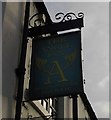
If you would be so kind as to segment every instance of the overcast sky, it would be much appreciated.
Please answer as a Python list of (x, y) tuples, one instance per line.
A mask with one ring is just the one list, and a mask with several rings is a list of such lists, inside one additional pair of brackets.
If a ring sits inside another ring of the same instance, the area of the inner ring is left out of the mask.
[(82, 11), (84, 14), (84, 28), (82, 28), (82, 38), (83, 52), (83, 56), (84, 60), (83, 64), (84, 78), (86, 81), (85, 87), (85, 91), (90, 102), (98, 118), (109, 118), (109, 3), (107, 2), (66, 2), (68, 3), (62, 2), (58, 2), (60, 3), (54, 2), (46, 2), (46, 4), (47, 8), (52, 20), (55, 21), (55, 14), (59, 12), (67, 13), (69, 12), (73, 12), (77, 15), (78, 13)]

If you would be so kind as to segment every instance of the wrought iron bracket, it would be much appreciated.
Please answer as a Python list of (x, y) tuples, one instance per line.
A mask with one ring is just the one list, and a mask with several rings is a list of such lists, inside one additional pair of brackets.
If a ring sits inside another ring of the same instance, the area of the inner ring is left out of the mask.
[[(42, 26), (38, 26), (34, 27), (28, 29), (28, 37), (33, 37), (44, 34), (50, 34), (57, 33), (57, 32), (66, 30), (78, 28), (81, 29), (81, 27), (84, 27), (83, 22), (84, 15), (81, 11), (80, 14), (79, 12), (77, 17), (74, 13), (68, 13), (65, 15), (62, 13), (57, 13), (55, 16), (55, 17), (57, 20), (61, 20), (60, 21), (56, 23), (57, 22), (49, 23), (51, 24), (46, 24)], [(63, 16), (60, 16), (61, 15)]]

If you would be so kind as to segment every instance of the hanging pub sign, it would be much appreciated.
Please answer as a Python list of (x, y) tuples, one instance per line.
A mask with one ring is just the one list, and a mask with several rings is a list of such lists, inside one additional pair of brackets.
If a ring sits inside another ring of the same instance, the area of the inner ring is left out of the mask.
[(32, 100), (44, 99), (52, 97), (56, 97), (72, 95), (73, 94), (83, 92), (82, 70), (81, 57), (81, 33), (80, 31), (76, 31), (76, 32), (61, 34), (53, 36), (41, 38), (35, 38), (33, 39), (32, 50), (31, 69), (30, 77), (29, 90), (29, 99)]

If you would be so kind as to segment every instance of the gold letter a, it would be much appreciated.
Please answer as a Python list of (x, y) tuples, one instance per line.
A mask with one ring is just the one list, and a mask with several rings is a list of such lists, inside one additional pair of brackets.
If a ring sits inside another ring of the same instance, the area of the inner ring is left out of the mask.
[[(54, 75), (55, 75), (55, 74), (60, 76), (60, 78), (59, 82), (62, 82), (67, 81), (64, 75), (63, 71), (58, 62), (59, 61), (55, 61), (54, 60), (53, 65), (51, 69), (50, 71), (49, 69), (48, 75), (48, 79), (46, 83), (47, 84), (51, 83), (51, 81), (50, 77)], [(54, 72), (53, 73), (53, 71), (54, 71)]]

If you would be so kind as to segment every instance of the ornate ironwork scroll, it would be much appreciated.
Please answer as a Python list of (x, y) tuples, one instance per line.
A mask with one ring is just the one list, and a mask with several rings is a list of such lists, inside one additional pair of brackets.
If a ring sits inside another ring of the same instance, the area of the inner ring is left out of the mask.
[[(84, 17), (84, 13), (80, 12), (79, 12), (77, 16), (76, 14), (72, 12), (66, 13), (68, 14), (65, 14), (61, 12), (59, 13), (58, 13), (55, 15), (55, 19), (58, 20), (60, 21), (58, 22), (63, 22), (72, 20), (82, 18)], [(29, 26), (32, 27), (40, 26), (45, 23), (45, 21), (43, 17), (44, 14), (41, 14), (37, 13), (33, 15), (29, 20)]]
[(61, 20), (58, 22), (63, 22), (72, 20), (82, 18), (84, 17), (84, 13), (80, 12), (79, 12), (77, 16), (76, 14), (71, 12), (66, 14), (65, 14), (61, 12), (59, 14), (58, 12), (55, 16), (56, 21), (57, 20)]
[(45, 21), (43, 17), (44, 14), (37, 13), (35, 14), (34, 15), (30, 17), (29, 21), (29, 25), (32, 29), (32, 27), (42, 26), (43, 23), (44, 25)]
[(30, 36), (30, 37), (44, 34), (55, 33), (59, 31), (62, 31), (72, 29), (77, 29), (75, 28), (81, 29), (81, 27), (84, 27), (83, 19), (84, 17), (84, 13), (80, 12), (76, 15), (76, 14), (72, 12), (66, 13), (68, 14), (65, 14), (61, 12), (59, 14), (58, 12), (55, 16), (55, 19), (58, 21), (53, 22), (51, 21), (50, 23), (46, 23), (46, 19), (45, 21), (46, 17), (45, 14), (39, 14), (37, 13), (30, 18), (29, 21), (29, 26), (32, 28), (29, 28), (28, 32), (28, 36)]

